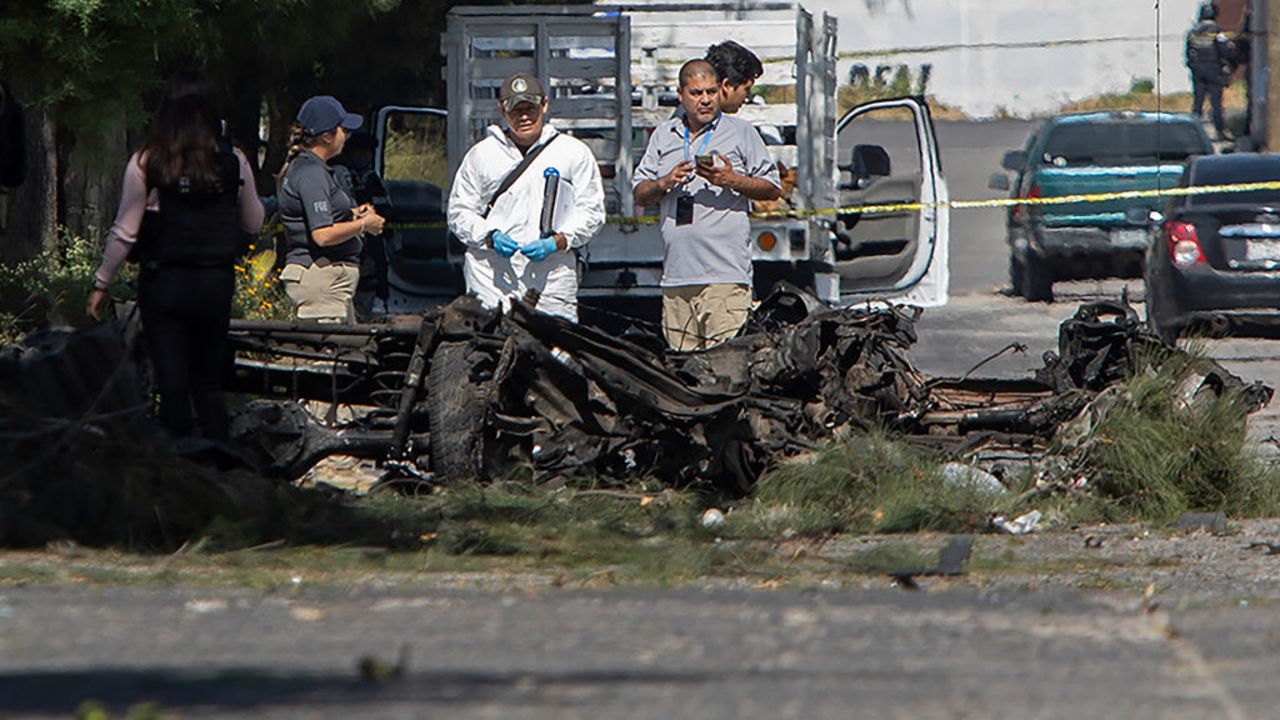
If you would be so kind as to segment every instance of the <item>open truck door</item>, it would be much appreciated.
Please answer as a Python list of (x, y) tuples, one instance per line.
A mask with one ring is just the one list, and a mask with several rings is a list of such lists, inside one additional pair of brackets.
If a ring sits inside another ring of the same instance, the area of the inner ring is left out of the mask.
[(386, 190), (389, 231), (385, 233), (385, 270), (388, 289), (387, 310), (391, 312), (416, 312), (425, 306), (447, 303), (464, 291), (461, 267), (463, 249), (450, 235), (446, 227), (446, 205), (451, 179), (447, 142), (447, 112), (441, 109), (397, 106), (388, 106), (378, 110), (374, 130), (377, 145), (374, 167)]
[[(942, 172), (940, 154), (929, 109), (922, 99), (904, 98), (865, 103), (847, 112), (837, 123), (837, 212), (831, 255), (839, 296), (845, 304), (876, 300), (927, 307), (946, 305), (949, 285), (948, 265), (949, 225), (948, 193)], [(861, 214), (857, 207), (891, 206), (885, 209)]]

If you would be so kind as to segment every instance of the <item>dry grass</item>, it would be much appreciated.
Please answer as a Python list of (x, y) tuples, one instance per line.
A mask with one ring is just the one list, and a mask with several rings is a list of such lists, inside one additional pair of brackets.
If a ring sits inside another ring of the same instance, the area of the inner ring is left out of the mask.
[[(1117, 110), (1155, 110), (1157, 106), (1157, 98), (1153, 91), (1147, 90), (1143, 85), (1129, 92), (1103, 95), (1065, 104), (1057, 112), (1062, 113)], [(1243, 112), (1247, 106), (1247, 99), (1243, 83), (1235, 83), (1224, 92), (1224, 109), (1228, 112)], [(1159, 106), (1162, 110), (1172, 112), (1190, 112), (1193, 95), (1189, 93), (1164, 94), (1159, 99)]]
[(731, 513), (727, 527), (738, 536), (762, 538), (795, 535), (821, 535), (853, 532), (972, 531), (985, 527), (988, 513), (993, 509), (993, 498), (973, 488), (943, 483), (939, 460), (878, 434), (854, 436), (824, 448), (811, 457), (780, 464), (761, 479), (752, 498)]
[[(903, 94), (884, 89), (880, 89), (850, 85), (844, 85), (837, 90), (838, 107), (837, 114), (842, 115), (858, 105), (878, 100), (904, 96)], [(932, 96), (925, 96), (932, 116), (936, 120), (971, 120), (972, 118), (960, 109), (945, 104)], [(903, 110), (899, 117), (891, 117), (887, 119), (897, 119), (908, 120), (912, 119), (907, 111)]]
[[(837, 116), (842, 115), (858, 105), (878, 100), (897, 98), (912, 95), (908, 92), (901, 92), (891, 87), (856, 86), (847, 84), (839, 87), (837, 91)], [(967, 120), (971, 119), (967, 114), (960, 110), (942, 103), (932, 96), (926, 96), (932, 117), (939, 120)], [(792, 86), (765, 86), (760, 89), (760, 93), (769, 104), (795, 103), (796, 89)], [(880, 118), (886, 120), (912, 120), (910, 112), (904, 109), (881, 114)]]
[(427, 126), (414, 126), (389, 131), (384, 151), (384, 180), (414, 180), (427, 182), (448, 189), (450, 182), (447, 148), (443, 135), (435, 132), (435, 124)]
[[(509, 479), (488, 484), (456, 483), (417, 498), (382, 494), (360, 497), (269, 482), (243, 471), (222, 472), (174, 456), (145, 442), (146, 427), (72, 425), (56, 433), (15, 436), (6, 451), (13, 468), (0, 482), (0, 542), (11, 547), (54, 547), (53, 557), (18, 564), (0, 556), (0, 584), (62, 582), (173, 584), (207, 583), (278, 589), (303, 576), (341, 584), (371, 575), (410, 579), (425, 573), (477, 573), (502, 578), (536, 576), (556, 584), (660, 586), (715, 581), (801, 586), (836, 572), (870, 574), (916, 559), (897, 551), (844, 559), (840, 565), (809, 550), (833, 537), (876, 533), (984, 531), (992, 512), (1014, 515), (1035, 508), (1046, 512), (1046, 525), (1137, 520), (1159, 523), (1188, 510), (1224, 511), (1235, 517), (1276, 515), (1280, 510), (1280, 484), (1275, 471), (1251, 454), (1244, 431), (1245, 411), (1232, 394), (1183, 402), (1178, 390), (1198, 359), (1181, 355), (1135, 359), (1139, 372), (1124, 384), (1125, 396), (1083, 442), (1057, 449), (1071, 460), (1069, 478), (1086, 477), (1087, 493), (1030, 494), (1032, 478), (1002, 496), (943, 481), (939, 458), (879, 433), (853, 435), (802, 458), (780, 463), (760, 480), (752, 496), (723, 506), (723, 498), (673, 491), (653, 479), (635, 478), (622, 487), (585, 485), (554, 488), (531, 484), (526, 468), (516, 468)], [(699, 519), (708, 502), (728, 511), (722, 525), (707, 528)], [(61, 553), (68, 541), (116, 550)], [(48, 452), (51, 438), (74, 452)]]
[(1256, 454), (1246, 435), (1246, 411), (1239, 397), (1231, 393), (1186, 399), (1182, 390), (1186, 379), (1196, 373), (1196, 356), (1172, 355), (1126, 381), (1126, 394), (1097, 427), (1086, 445), (1085, 466), (1089, 472), (1091, 499), (1082, 502), (1073, 514), (1084, 521), (1168, 521), (1186, 511), (1222, 511), (1233, 517), (1268, 517), (1280, 514), (1280, 473)]

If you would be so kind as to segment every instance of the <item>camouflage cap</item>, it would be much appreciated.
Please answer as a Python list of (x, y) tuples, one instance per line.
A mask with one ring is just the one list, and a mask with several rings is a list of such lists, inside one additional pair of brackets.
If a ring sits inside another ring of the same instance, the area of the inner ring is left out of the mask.
[(499, 99), (502, 109), (506, 112), (510, 112), (518, 105), (525, 102), (540, 105), (546, 96), (541, 83), (536, 76), (524, 73), (517, 73), (505, 79), (500, 88)]

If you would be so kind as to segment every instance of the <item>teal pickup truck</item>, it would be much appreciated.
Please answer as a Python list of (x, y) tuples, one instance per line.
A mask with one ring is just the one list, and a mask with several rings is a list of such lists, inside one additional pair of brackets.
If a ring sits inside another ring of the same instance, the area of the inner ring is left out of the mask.
[[(991, 176), (991, 188), (1010, 191), (1012, 198), (1048, 198), (1072, 195), (1087, 195), (1175, 187), (1188, 157), (1213, 153), (1213, 146), (1198, 120), (1187, 114), (1123, 111), (1063, 115), (1048, 119), (1032, 134), (1023, 149), (1006, 152), (1001, 166), (1014, 175), (1013, 183), (1004, 172)], [(1010, 276), (1012, 291), (1030, 301), (1052, 301), (1055, 280), (1109, 277), (1140, 277), (1148, 238), (1145, 224), (1134, 224), (1128, 212), (1134, 208), (1159, 209), (1164, 201), (1155, 197), (1070, 203), (1013, 205), (1007, 215), (1007, 239), (1010, 246)]]

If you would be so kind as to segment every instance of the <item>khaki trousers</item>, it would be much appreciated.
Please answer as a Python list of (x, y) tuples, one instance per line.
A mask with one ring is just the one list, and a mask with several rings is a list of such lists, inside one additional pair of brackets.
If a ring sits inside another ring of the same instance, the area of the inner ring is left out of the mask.
[(359, 267), (353, 264), (336, 263), (323, 266), (312, 264), (309, 268), (298, 264), (289, 264), (280, 272), (286, 293), (294, 304), (296, 317), (301, 320), (312, 320), (338, 323), (355, 321), (355, 315), (353, 301), (359, 277)]
[(710, 284), (670, 287), (663, 288), (663, 329), (665, 338), (672, 349), (683, 352), (708, 349), (733, 337), (746, 321), (751, 303), (751, 290), (749, 286), (732, 284)]

